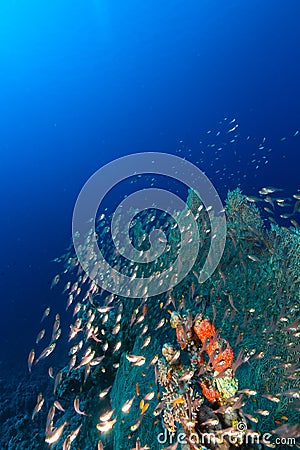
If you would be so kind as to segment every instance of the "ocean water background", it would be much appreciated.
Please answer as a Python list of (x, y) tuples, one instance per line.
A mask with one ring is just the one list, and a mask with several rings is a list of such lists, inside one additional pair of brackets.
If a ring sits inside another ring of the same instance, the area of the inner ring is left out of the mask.
[[(261, 186), (272, 185), (284, 188), (290, 194), (300, 188), (300, 136), (292, 136), (300, 127), (300, 32), (299, 23), (300, 5), (297, 0), (282, 1), (278, 0), (228, 1), (219, 0), (163, 1), (63, 1), (39, 2), (30, 0), (14, 2), (3, 0), (0, 6), (0, 107), (1, 261), (0, 273), (1, 299), (0, 357), (2, 374), (18, 370), (25, 373), (27, 356), (34, 343), (42, 313), (46, 306), (64, 308), (65, 299), (58, 290), (49, 290), (51, 281), (58, 269), (51, 260), (63, 253), (70, 241), (72, 212), (79, 191), (90, 175), (104, 164), (119, 156), (142, 151), (163, 151), (187, 157), (194, 163), (203, 150), (201, 169), (207, 172), (224, 198), (226, 191), (240, 183), (244, 192), (254, 195)], [(237, 165), (241, 175), (219, 180), (214, 151), (199, 143), (208, 141), (207, 130), (218, 129), (218, 123), (225, 117), (237, 119), (240, 136), (254, 135), (258, 143), (247, 144), (243, 138), (237, 149), (241, 162), (237, 163), (236, 152), (223, 151), (219, 169), (235, 173)], [(262, 138), (267, 137), (271, 150), (268, 164), (250, 164)]]

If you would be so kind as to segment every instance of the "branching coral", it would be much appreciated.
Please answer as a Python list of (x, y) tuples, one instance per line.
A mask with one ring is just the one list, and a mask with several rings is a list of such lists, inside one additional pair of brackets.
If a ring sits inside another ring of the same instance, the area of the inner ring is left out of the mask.
[(203, 402), (198, 392), (195, 391), (192, 385), (191, 379), (194, 373), (193, 371), (187, 372), (185, 367), (182, 365), (178, 355), (173, 346), (169, 344), (165, 344), (162, 351), (164, 357), (158, 361), (159, 375), (159, 383), (165, 388), (162, 398), (164, 405), (163, 415), (164, 423), (169, 432), (174, 433), (176, 430), (176, 422), (181, 424), (188, 435), (193, 432), (196, 423), (197, 411)]

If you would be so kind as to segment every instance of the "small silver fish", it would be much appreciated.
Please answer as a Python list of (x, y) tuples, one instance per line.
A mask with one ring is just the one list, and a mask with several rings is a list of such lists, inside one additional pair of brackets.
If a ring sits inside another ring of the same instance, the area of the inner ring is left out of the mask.
[(44, 349), (38, 358), (35, 363), (36, 364), (42, 359), (46, 358), (47, 357), (52, 353), (56, 346), (56, 344), (55, 342), (53, 343)]
[(32, 349), (29, 354), (28, 357), (28, 369), (30, 373), (32, 369), (32, 365), (35, 357), (35, 353), (34, 349)]

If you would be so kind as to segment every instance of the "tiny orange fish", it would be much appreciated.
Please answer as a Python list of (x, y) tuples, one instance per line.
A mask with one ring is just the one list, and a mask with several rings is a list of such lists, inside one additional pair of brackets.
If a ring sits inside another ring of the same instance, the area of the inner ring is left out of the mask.
[(140, 391), (138, 381), (136, 384), (136, 393), (138, 397), (140, 395)]
[(173, 402), (173, 406), (177, 406), (176, 405), (184, 403), (184, 399), (181, 397), (176, 398)]
[(141, 410), (141, 415), (143, 415), (147, 410), (149, 406), (149, 403), (145, 403), (142, 409)]

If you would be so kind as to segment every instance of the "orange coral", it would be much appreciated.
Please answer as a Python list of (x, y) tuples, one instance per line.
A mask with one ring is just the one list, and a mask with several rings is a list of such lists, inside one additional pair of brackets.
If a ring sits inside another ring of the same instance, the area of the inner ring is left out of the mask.
[[(221, 373), (224, 369), (231, 369), (234, 358), (234, 354), (232, 348), (226, 340), (220, 338), (214, 325), (207, 319), (203, 319), (202, 314), (198, 314), (195, 319), (193, 327), (187, 327), (188, 323), (186, 318), (180, 316), (177, 312), (173, 312), (171, 318), (171, 326), (176, 329), (176, 336), (182, 350), (188, 348), (191, 353), (191, 360), (195, 366), (201, 367), (206, 365), (203, 353), (205, 352), (209, 358), (206, 368), (212, 374), (212, 369), (216, 372)], [(221, 396), (214, 384), (207, 378), (199, 381), (203, 395), (211, 402), (219, 401)], [(187, 346), (193, 342), (194, 338), (198, 338), (202, 345), (202, 349), (194, 347), (193, 354), (191, 349)], [(233, 373), (226, 374), (227, 377), (233, 376)]]
[(194, 328), (194, 330), (196, 334), (200, 340), (202, 344), (204, 344), (207, 338), (211, 338), (215, 336), (216, 330), (214, 326), (210, 321), (206, 319), (202, 320), (196, 317)]
[(220, 347), (219, 342), (216, 338), (217, 337), (215, 337), (211, 339), (209, 344), (206, 346), (205, 350), (209, 357), (211, 357), (211, 356), (215, 351), (216, 350)]
[(182, 350), (186, 348), (187, 347), (186, 334), (183, 325), (179, 324), (176, 328), (176, 335), (178, 342), (179, 343)]
[(212, 362), (212, 365), (215, 371), (220, 372), (227, 368), (230, 368), (232, 365), (234, 357), (234, 354), (232, 348), (228, 346), (225, 350), (221, 352), (216, 356)]
[(203, 394), (209, 402), (213, 403), (213, 402), (217, 401), (220, 397), (220, 395), (218, 391), (210, 386), (207, 380), (201, 380), (199, 383)]
[[(208, 339), (210, 340), (205, 349), (205, 350), (210, 358), (218, 348), (221, 350), (222, 346), (222, 340), (217, 339), (215, 326), (207, 319), (201, 321), (201, 320), (196, 318), (194, 330), (203, 346)], [(212, 366), (216, 371), (220, 372), (225, 369), (231, 367), (234, 359), (234, 354), (229, 344), (225, 341), (227, 345), (227, 348), (216, 355), (211, 362)]]

